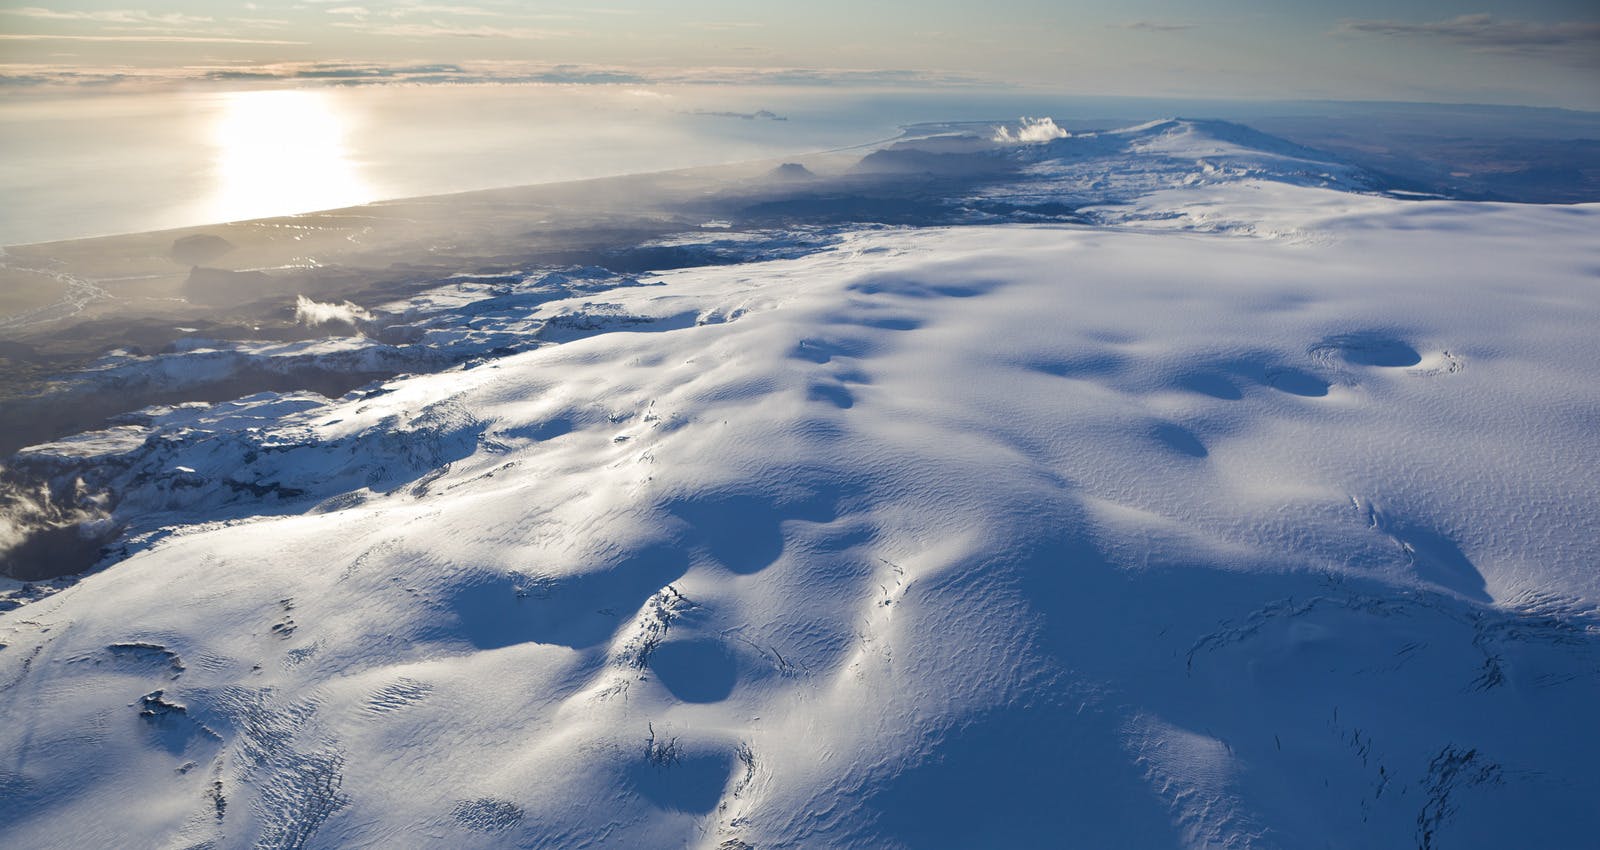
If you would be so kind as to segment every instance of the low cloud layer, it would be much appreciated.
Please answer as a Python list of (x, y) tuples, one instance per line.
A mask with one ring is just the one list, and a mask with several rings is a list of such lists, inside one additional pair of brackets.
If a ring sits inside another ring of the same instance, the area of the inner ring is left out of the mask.
[(486, 39), (540, 40), (570, 36), (569, 32), (530, 27), (478, 26), (467, 26), (446, 24), (435, 22), (402, 22), (374, 24), (363, 21), (337, 22), (333, 26), (356, 30), (369, 35), (414, 39), (457, 38)]
[(1436, 21), (1414, 22), (1391, 20), (1346, 20), (1337, 31), (1347, 34), (1360, 34), (1433, 40), (1461, 45), (1479, 49), (1527, 53), (1552, 53), (1587, 59), (1589, 64), (1600, 63), (1600, 21), (1574, 21), (1550, 23), (1500, 19), (1487, 14), (1472, 14)]
[(1194, 24), (1149, 20), (1138, 20), (1124, 23), (1111, 25), (1116, 28), (1139, 31), (1160, 32), (1176, 32), (1196, 29), (1198, 25)]
[[(963, 74), (891, 69), (768, 68), (673, 68), (645, 69), (603, 65), (545, 64), (509, 61), (484, 61), (461, 63), (292, 62), (261, 64), (202, 65), (167, 68), (122, 67), (101, 72), (70, 65), (0, 64), (0, 87), (62, 86), (67, 87), (154, 86), (212, 82), (235, 85), (297, 83), (315, 83), (340, 86), (366, 86), (392, 84), (426, 84), (675, 85), (938, 86), (974, 86), (990, 84), (994, 81)], [(56, 38), (156, 41), (238, 41), (234, 39), (143, 36), (61, 36)], [(0, 38), (35, 38), (0, 34)], [(249, 41), (274, 44), (291, 42)]]
[(995, 129), (993, 140), (1003, 144), (1037, 144), (1067, 137), (1071, 134), (1057, 125), (1051, 117), (1042, 118), (1023, 118), (1016, 129), (1006, 126), (1000, 126)]
[(45, 20), (80, 21), (109, 24), (184, 26), (213, 23), (214, 18), (207, 16), (197, 16), (178, 13), (155, 13), (138, 10), (57, 10), (39, 7), (22, 7), (11, 9), (0, 9), (0, 14)]
[(300, 294), (297, 298), (295, 314), (296, 321), (309, 326), (315, 326), (338, 322), (354, 326), (361, 322), (369, 321), (374, 317), (368, 311), (348, 301), (336, 304), (315, 301)]
[(36, 580), (86, 569), (97, 560), (101, 545), (115, 530), (110, 517), (110, 507), (106, 495), (88, 492), (81, 479), (64, 479), (53, 482), (35, 479), (0, 468), (0, 577)]
[[(194, 36), (150, 34), (97, 35), (43, 34), (26, 34), (0, 33), (0, 40), (13, 41), (52, 41), (118, 43), (215, 44), (303, 46), (308, 42), (276, 39), (255, 39), (224, 36)], [(0, 84), (9, 78), (0, 76)]]

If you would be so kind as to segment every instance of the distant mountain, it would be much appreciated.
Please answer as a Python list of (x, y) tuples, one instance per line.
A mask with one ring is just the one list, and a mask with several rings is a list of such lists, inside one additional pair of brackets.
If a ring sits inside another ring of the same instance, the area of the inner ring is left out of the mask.
[(783, 163), (774, 169), (767, 175), (774, 179), (790, 181), (802, 181), (816, 179), (816, 175), (806, 168), (802, 163)]

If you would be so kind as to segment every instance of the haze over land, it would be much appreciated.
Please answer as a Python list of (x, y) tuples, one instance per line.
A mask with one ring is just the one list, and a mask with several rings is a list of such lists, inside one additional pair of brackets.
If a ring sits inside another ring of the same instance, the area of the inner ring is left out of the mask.
[[(1067, 5), (998, 2), (980, 18), (956, 4), (838, 10), (686, 3), (674, 11), (435, 5), (0, 9), (8, 61), (0, 261), (0, 845), (10, 848), (690, 847), (720, 850), (1018, 847), (1577, 847), (1600, 831), (1600, 584), (1594, 539), (1600, 524), (1600, 115), (1591, 112), (1593, 12), (1559, 1), (1504, 9), (1317, 10), (1129, 3), (1117, 19)], [(1357, 102), (1375, 92), (1500, 105)]]

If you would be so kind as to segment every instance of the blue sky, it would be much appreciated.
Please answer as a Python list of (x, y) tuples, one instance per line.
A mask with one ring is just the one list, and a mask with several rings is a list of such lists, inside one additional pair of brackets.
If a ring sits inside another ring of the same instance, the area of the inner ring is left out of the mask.
[(1600, 108), (1600, 8), (1590, 0), (1455, 3), (1354, 0), (1336, 4), (1249, 0), (1135, 0), (1113, 4), (1046, 0), (923, 0), (919, 2), (840, 0), (770, 3), (753, 0), (688, 0), (674, 3), (604, 0), (599, 5), (499, 0), (302, 0), (298, 2), (83, 0), (0, 1), (0, 63), (8, 80), (94, 80), (113, 74), (243, 77), (253, 74), (303, 76), (309, 63), (350, 63), (376, 79), (408, 73), (394, 69), (446, 63), (461, 67), (412, 78), (514, 78), (680, 80), (749, 77), (880, 82), (983, 80), (1042, 86), (1077, 94), (1447, 100)]

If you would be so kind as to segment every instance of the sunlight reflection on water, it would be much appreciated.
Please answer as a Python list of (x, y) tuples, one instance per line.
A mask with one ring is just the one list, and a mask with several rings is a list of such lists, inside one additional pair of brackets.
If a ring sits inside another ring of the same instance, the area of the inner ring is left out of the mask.
[(327, 209), (362, 204), (376, 198), (346, 146), (348, 116), (336, 109), (326, 92), (310, 90), (229, 92), (214, 127), (216, 186), (207, 218), (217, 221), (231, 221), (292, 213), (310, 209)]
[(1049, 113), (1061, 101), (1049, 95), (760, 86), (484, 85), (70, 93), (46, 92), (0, 102), (0, 245), (151, 230), (314, 211), (386, 199), (770, 158), (867, 142), (895, 135), (899, 124), (927, 120), (983, 120)]

